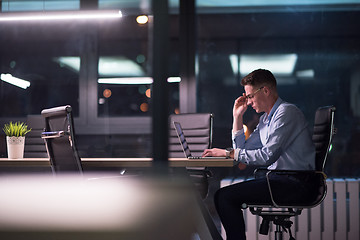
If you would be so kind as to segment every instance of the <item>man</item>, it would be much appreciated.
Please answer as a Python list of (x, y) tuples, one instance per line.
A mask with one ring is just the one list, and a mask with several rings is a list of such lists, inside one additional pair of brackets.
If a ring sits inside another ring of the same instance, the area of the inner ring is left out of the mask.
[[(315, 166), (315, 150), (307, 124), (302, 112), (294, 105), (284, 101), (278, 96), (276, 79), (269, 70), (259, 69), (254, 71), (242, 79), (241, 83), (244, 87), (245, 93), (235, 100), (233, 108), (233, 122), (232, 137), (234, 149), (230, 151), (216, 148), (204, 150), (203, 156), (229, 156), (233, 158), (241, 165), (258, 165), (265, 166), (269, 169), (306, 170), (313, 170)], [(246, 239), (245, 232), (245, 226), (241, 207), (242, 203), (251, 204), (262, 204), (271, 203), (267, 182), (265, 178), (259, 178), (231, 185), (218, 190), (215, 195), (215, 206), (225, 229), (228, 240), (241, 240)], [(305, 196), (309, 193), (309, 184), (293, 177), (286, 175), (271, 180), (276, 187), (275, 191), (284, 195), (280, 197), (291, 199), (296, 199)], [(258, 113), (264, 112), (254, 132), (245, 140), (243, 125), (243, 116), (249, 105)]]

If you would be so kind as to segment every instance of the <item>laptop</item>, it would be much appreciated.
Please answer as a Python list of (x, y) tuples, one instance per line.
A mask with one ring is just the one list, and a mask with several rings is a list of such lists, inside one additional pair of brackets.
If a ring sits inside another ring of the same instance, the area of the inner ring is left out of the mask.
[(180, 123), (174, 121), (173, 124), (177, 134), (179, 141), (181, 145), (186, 158), (191, 159), (229, 159), (225, 157), (210, 157), (192, 156), (192, 155), (189, 147), (184, 134)]

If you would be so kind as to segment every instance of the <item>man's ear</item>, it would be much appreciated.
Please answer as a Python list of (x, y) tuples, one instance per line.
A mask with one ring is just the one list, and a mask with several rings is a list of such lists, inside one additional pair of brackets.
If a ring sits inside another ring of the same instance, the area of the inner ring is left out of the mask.
[(271, 90), (266, 86), (264, 86), (263, 91), (267, 97), (268, 96), (269, 96), (271, 92)]

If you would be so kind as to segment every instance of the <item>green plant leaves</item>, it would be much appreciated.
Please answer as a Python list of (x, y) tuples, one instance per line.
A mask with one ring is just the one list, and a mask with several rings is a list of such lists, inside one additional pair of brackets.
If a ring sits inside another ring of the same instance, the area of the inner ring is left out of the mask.
[(9, 122), (9, 123), (4, 125), (3, 130), (5, 132), (6, 136), (16, 136), (14, 137), (26, 136), (24, 135), (31, 131), (32, 130), (27, 128), (29, 127), (23, 122), (18, 122), (12, 123), (14, 122)]

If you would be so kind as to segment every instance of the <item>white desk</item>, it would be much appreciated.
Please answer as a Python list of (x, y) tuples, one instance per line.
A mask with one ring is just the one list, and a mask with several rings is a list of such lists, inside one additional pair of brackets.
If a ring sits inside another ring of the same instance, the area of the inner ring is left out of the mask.
[[(153, 158), (82, 158), (82, 163), (84, 167), (148, 167), (152, 166)], [(191, 159), (191, 160), (184, 158), (169, 158), (169, 166), (172, 167), (230, 167), (234, 166), (234, 161), (231, 159)], [(50, 162), (48, 158), (32, 158), (16, 159), (0, 158), (0, 167), (40, 167), (50, 167)]]

